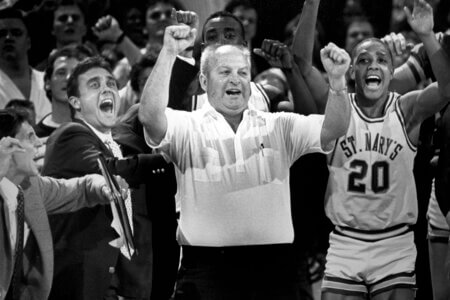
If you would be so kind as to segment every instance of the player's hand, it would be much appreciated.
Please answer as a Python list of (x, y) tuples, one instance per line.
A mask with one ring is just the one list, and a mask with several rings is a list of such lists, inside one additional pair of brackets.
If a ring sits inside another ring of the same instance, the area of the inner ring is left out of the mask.
[(19, 140), (16, 139), (11, 137), (5, 137), (0, 140), (0, 180), (5, 176), (9, 169), (11, 164), (12, 159), (12, 155), (15, 153), (21, 153), (25, 152), (25, 150), (22, 146)]
[(164, 37), (164, 43), (163, 47), (171, 53), (177, 55), (193, 44), (195, 40), (197, 31), (196, 29), (184, 24), (176, 24), (178, 25), (173, 25), (166, 27)]
[(329, 43), (328, 45), (321, 49), (320, 54), (322, 63), (326, 71), (329, 78), (331, 89), (339, 90), (345, 87), (337, 87), (333, 85), (333, 81), (340, 82), (345, 82), (345, 74), (349, 68), (350, 62), (350, 57), (348, 53), (344, 49), (340, 48), (333, 43)]
[(109, 15), (101, 17), (97, 20), (96, 24), (92, 28), (93, 33), (95, 34), (100, 41), (105, 41), (116, 42), (121, 35), (122, 35), (123, 31), (122, 31), (118, 22), (115, 18)]
[(433, 33), (433, 28), (434, 24), (433, 13), (432, 7), (424, 0), (414, 0), (414, 5), (412, 13), (408, 7), (403, 7), (409, 24), (414, 31), (419, 37), (429, 35), (427, 34)]
[(293, 57), (288, 47), (284, 44), (280, 42), (275, 40), (265, 39), (262, 44), (260, 48), (255, 48), (254, 53), (264, 58), (272, 67), (284, 69), (291, 69), (293, 62)]

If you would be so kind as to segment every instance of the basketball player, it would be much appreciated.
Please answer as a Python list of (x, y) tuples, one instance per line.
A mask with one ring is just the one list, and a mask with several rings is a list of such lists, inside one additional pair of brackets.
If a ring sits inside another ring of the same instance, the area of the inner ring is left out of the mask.
[(389, 84), (393, 77), (393, 61), (390, 51), (381, 40), (373, 38), (367, 39), (356, 45), (351, 54), (352, 64), (350, 72), (352, 78), (356, 83), (355, 93), (349, 94), (352, 110), (349, 128), (346, 135), (338, 140), (334, 150), (328, 157), (330, 175), (327, 189), (325, 207), (327, 215), (336, 227), (331, 234), (324, 279), (322, 289), (322, 299), (370, 299), (374, 300), (395, 299), (415, 299), (415, 278), (414, 269), (416, 254), (413, 233), (410, 228), (417, 220), (417, 200), (413, 172), (413, 163), (418, 140), (420, 125), (423, 120), (441, 109), (450, 99), (450, 77), (448, 73), (450, 62), (433, 33), (433, 13), (431, 8), (424, 0), (415, 0), (413, 13), (406, 9), (409, 24), (424, 44), (437, 81), (421, 91), (414, 91), (401, 96), (388, 90)]

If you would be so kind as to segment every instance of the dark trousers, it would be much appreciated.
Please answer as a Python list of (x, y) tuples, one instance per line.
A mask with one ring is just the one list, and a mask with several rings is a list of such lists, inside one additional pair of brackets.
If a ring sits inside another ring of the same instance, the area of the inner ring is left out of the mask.
[(246, 246), (230, 247), (204, 247), (182, 246), (182, 261), (175, 293), (175, 300), (183, 300), (206, 299), (210, 300), (223, 299), (231, 299), (235, 300), (242, 299), (271, 299), (275, 300), (292, 299), (299, 299), (298, 284), (299, 280), (297, 264), (298, 264), (294, 249), (290, 243), (280, 245)]

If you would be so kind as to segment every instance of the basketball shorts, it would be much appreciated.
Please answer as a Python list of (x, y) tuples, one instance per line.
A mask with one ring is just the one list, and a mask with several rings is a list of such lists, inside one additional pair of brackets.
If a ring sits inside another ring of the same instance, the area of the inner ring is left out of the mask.
[(334, 231), (330, 235), (330, 244), (326, 259), (326, 264), (325, 275), (322, 286), (322, 293), (327, 291), (339, 294), (362, 296), (364, 297), (369, 294), (372, 296), (391, 289), (398, 288), (408, 288), (415, 289), (416, 285), (415, 274), (415, 263), (417, 253), (414, 242), (414, 233), (409, 230), (399, 235), (374, 241), (366, 241), (343, 235)]

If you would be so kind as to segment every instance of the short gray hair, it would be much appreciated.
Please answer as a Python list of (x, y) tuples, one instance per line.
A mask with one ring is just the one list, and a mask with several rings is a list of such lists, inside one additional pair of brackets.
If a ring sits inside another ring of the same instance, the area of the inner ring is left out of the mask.
[(251, 65), (250, 52), (248, 48), (242, 45), (234, 45), (228, 44), (224, 45), (218, 44), (214, 44), (206, 47), (203, 51), (201, 56), (200, 65), (200, 70), (202, 74), (207, 75), (210, 70), (211, 65), (211, 61), (216, 58), (216, 52), (219, 48), (226, 47), (236, 48), (236, 49), (240, 50), (248, 61), (250, 66)]

